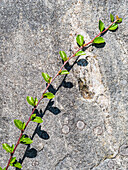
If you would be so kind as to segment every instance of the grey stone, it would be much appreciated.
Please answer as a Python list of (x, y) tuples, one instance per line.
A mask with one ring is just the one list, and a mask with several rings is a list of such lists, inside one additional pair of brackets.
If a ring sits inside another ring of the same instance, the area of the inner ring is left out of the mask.
[[(41, 72), (45, 72), (53, 77), (61, 67), (62, 63), (59, 53), (60, 50), (65, 51), (69, 57), (78, 49), (75, 38), (77, 34), (82, 34), (85, 38), (85, 44), (99, 33), (98, 26), (99, 18), (103, 21), (106, 27), (110, 24), (109, 13), (123, 17), (123, 21), (115, 32), (106, 32), (103, 36), (106, 42), (105, 46), (101, 48), (90, 46), (86, 51), (86, 55), (79, 57), (75, 64), (76, 57), (69, 62), (70, 65), (74, 64), (68, 76), (59, 76), (53, 83), (50, 91), (55, 92), (56, 88), (57, 90), (55, 97), (52, 101), (45, 99), (41, 102), (38, 108), (38, 113), (42, 116), (43, 122), (40, 126), (33, 122), (30, 123), (25, 131), (26, 134), (33, 139), (33, 144), (27, 147), (26, 145), (19, 145), (15, 153), (18, 161), (22, 161), (23, 169), (30, 170), (65, 170), (71, 169), (76, 170), (106, 170), (115, 169), (124, 170), (128, 169), (128, 160), (126, 147), (128, 144), (128, 88), (127, 84), (128, 80), (128, 57), (127, 59), (128, 27), (127, 9), (128, 3), (126, 0), (105, 0), (101, 1), (83, 0), (34, 0), (30, 1), (24, 0), (0, 0), (0, 50), (1, 56), (0, 71), (1, 75), (0, 94), (0, 102), (1, 106), (0, 119), (0, 166), (4, 168), (10, 155), (2, 149), (2, 143), (6, 142), (11, 145), (16, 143), (18, 139), (20, 131), (14, 126), (13, 119), (19, 119), (26, 123), (32, 111), (32, 107), (26, 103), (26, 99), (27, 95), (40, 98), (46, 86), (46, 84), (41, 75)], [(84, 60), (84, 65), (80, 64)], [(12, 166), (8, 169), (14, 169)]]

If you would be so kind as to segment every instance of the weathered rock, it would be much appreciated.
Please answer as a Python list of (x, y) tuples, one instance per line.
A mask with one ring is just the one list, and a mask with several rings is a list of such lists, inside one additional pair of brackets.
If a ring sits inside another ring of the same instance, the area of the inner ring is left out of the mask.
[(66, 170), (70, 169), (77, 170), (87, 170), (91, 169), (100, 170), (120, 169), (127, 170), (128, 166), (128, 160), (126, 148), (128, 144), (128, 86), (127, 88), (128, 61), (127, 57), (128, 29), (127, 9), (128, 3), (124, 0), (101, 1), (97, 0), (93, 1), (89, 0), (60, 0), (56, 1), (50, 0), (35, 0), (31, 1), (19, 0), (15, 1), (7, 0), (0, 0), (0, 27), (1, 75), (1, 86), (0, 139), (0, 166), (5, 167), (9, 156), (2, 148), (2, 143), (6, 142), (10, 144), (16, 143), (20, 132), (14, 125), (13, 120), (16, 118), (26, 122), (31, 113), (32, 107), (27, 104), (26, 99), (28, 95), (35, 97), (40, 98), (43, 90), (46, 86), (40, 72), (47, 72), (50, 76), (54, 76), (57, 72), (62, 63), (59, 53), (60, 50), (65, 51), (69, 57), (78, 47), (75, 40), (77, 34), (82, 34), (85, 38), (85, 43), (93, 38), (99, 33), (98, 26), (99, 18), (105, 23), (106, 27), (110, 24), (109, 17), (110, 13), (122, 17), (123, 21), (115, 32), (107, 32), (103, 35), (106, 42), (105, 46), (101, 48), (90, 46), (86, 51), (86, 55), (80, 57), (75, 63), (75, 58), (68, 63), (74, 64), (68, 76), (63, 80), (64, 76), (60, 76), (54, 81), (53, 86), (50, 90), (56, 92), (55, 98), (50, 102), (46, 99), (41, 102), (38, 108), (38, 112), (43, 116), (43, 123), (37, 127), (35, 122), (30, 123), (24, 132), (33, 138), (33, 144), (28, 147), (24, 145), (20, 145), (17, 149), (15, 155), (23, 164), (23, 169), (29, 170), (33, 170), (37, 169), (42, 170)]

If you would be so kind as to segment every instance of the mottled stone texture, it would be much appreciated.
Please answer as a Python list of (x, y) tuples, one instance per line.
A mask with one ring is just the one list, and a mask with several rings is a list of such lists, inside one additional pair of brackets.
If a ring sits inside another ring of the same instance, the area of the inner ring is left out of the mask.
[[(56, 93), (56, 97), (50, 102), (46, 99), (41, 102), (37, 112), (43, 116), (43, 123), (38, 126), (33, 122), (29, 124), (25, 132), (27, 134), (33, 138), (33, 143), (28, 147), (24, 145), (20, 145), (17, 149), (15, 155), (18, 161), (22, 162), (23, 169), (28, 170), (85, 170), (128, 170), (128, 88), (127, 84), (128, 78), (127, 76), (128, 72), (127, 48), (128, 40), (128, 23), (127, 14), (128, 0), (123, 0), (50, 0), (0, 0), (0, 42), (1, 64), (0, 68), (1, 74), (1, 82), (0, 89), (1, 93), (0, 132), (0, 166), (5, 167), (9, 156), (2, 148), (2, 143), (6, 142), (11, 145), (16, 143), (20, 132), (14, 125), (13, 120), (17, 118), (26, 122), (33, 108), (27, 104), (26, 99), (27, 95), (40, 98), (42, 92), (46, 85), (41, 75), (41, 72), (47, 72), (50, 76), (54, 76), (62, 64), (59, 54), (60, 49), (65, 51), (69, 57), (77, 48), (74, 39), (79, 33), (85, 36), (85, 42), (87, 42), (99, 33), (98, 26), (99, 18), (105, 23), (106, 27), (110, 24), (109, 17), (110, 13), (122, 17), (123, 21), (115, 32), (106, 32), (103, 36), (106, 42), (105, 47), (101, 47), (90, 46), (86, 51), (86, 56), (81, 56), (75, 63), (75, 57), (66, 67), (71, 73), (67, 76), (61, 76), (56, 79), (49, 90)], [(9, 169), (15, 169), (10, 166)], [(74, 64), (72, 68), (70, 66)]]

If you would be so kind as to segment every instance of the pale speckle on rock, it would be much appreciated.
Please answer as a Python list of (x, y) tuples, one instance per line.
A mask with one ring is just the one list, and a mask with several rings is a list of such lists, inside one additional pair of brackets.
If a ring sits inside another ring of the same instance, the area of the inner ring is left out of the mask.
[(63, 125), (62, 129), (62, 133), (67, 134), (68, 134), (70, 129), (69, 129), (68, 125)]
[(94, 128), (94, 134), (97, 135), (101, 135), (103, 132), (103, 130), (101, 126), (98, 126)]
[(83, 130), (85, 126), (85, 123), (83, 121), (79, 120), (77, 123), (77, 128), (81, 130)]

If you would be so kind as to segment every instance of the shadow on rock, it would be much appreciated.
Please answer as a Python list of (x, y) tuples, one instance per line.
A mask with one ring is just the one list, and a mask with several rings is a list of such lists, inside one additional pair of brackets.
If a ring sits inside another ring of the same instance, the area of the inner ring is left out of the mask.
[(46, 131), (42, 130), (41, 131), (41, 126), (38, 126), (37, 130), (36, 131), (36, 132), (40, 138), (45, 139), (43, 140), (48, 140), (50, 137)]

